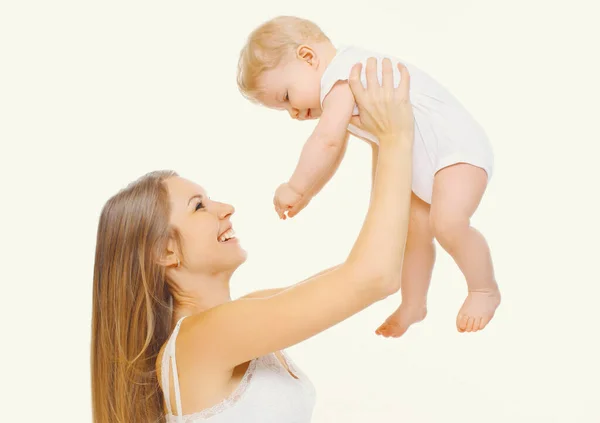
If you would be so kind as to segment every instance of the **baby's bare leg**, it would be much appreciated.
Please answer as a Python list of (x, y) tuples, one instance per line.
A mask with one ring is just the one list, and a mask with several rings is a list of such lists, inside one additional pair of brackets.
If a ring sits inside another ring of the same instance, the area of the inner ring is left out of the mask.
[(430, 228), (429, 217), (429, 205), (412, 194), (411, 207), (411, 213), (403, 265), (401, 286), (402, 302), (398, 309), (376, 330), (377, 334), (386, 337), (398, 337), (405, 333), (409, 326), (424, 319), (427, 312), (427, 293), (429, 288), (435, 257), (435, 248), (433, 242), (433, 235)]
[(457, 327), (460, 332), (473, 332), (483, 329), (493, 317), (496, 309), (500, 303), (500, 293), (496, 282), (489, 248), (485, 239), (478, 231), (470, 226), (470, 218), (478, 207), (487, 185), (487, 174), (483, 169), (467, 164), (461, 163), (440, 170), (435, 176), (430, 217), (434, 236), (440, 244), (453, 258), (466, 278), (468, 289), (468, 295), (457, 316)]

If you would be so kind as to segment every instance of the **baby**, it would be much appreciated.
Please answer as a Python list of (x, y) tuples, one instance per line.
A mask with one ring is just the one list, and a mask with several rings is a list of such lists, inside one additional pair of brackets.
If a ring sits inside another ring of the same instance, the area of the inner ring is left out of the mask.
[[(483, 236), (470, 225), (470, 219), (480, 203), (493, 169), (493, 152), (485, 132), (461, 104), (442, 86), (421, 70), (403, 61), (355, 47), (336, 48), (316, 24), (301, 18), (282, 16), (266, 22), (251, 33), (240, 55), (238, 73), (238, 86), (243, 95), (252, 101), (270, 108), (287, 111), (294, 120), (319, 120), (303, 148), (297, 167), (288, 181), (277, 188), (274, 198), (275, 208), (280, 218), (292, 217), (302, 210), (334, 175), (344, 155), (349, 133), (372, 145), (372, 174), (377, 171), (378, 139), (360, 127), (358, 112), (348, 80), (352, 67), (358, 63), (366, 64), (371, 57), (376, 58), (381, 83), (381, 62), (385, 56), (392, 61), (396, 86), (400, 77), (396, 64), (400, 62), (407, 66), (411, 79), (411, 98), (415, 119), (415, 137), (413, 151), (412, 195), (410, 224), (402, 273), (402, 305), (375, 331), (378, 335), (398, 337), (405, 333), (409, 326), (424, 319), (427, 311), (427, 296), (435, 258), (434, 238), (453, 258), (466, 278), (468, 294), (457, 316), (456, 324), (459, 332), (474, 332), (482, 329), (489, 323), (500, 303), (500, 294), (495, 278), (489, 248)], [(363, 65), (361, 76), (365, 85), (365, 70)]]

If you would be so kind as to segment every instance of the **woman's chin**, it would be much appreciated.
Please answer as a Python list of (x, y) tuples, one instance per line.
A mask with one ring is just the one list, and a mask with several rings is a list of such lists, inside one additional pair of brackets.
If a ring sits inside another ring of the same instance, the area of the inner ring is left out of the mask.
[(245, 249), (242, 248), (238, 239), (236, 237), (223, 242), (218, 242), (218, 248), (210, 255), (211, 259), (205, 256), (204, 259), (209, 261), (209, 267), (213, 268), (213, 270), (219, 272), (224, 271), (232, 273), (242, 264), (247, 260), (247, 253)]
[(231, 270), (235, 270), (246, 261), (248, 253), (243, 249), (239, 243), (240, 242), (236, 242), (235, 247), (237, 247), (235, 253), (232, 252), (232, 257), (231, 261), (233, 269)]

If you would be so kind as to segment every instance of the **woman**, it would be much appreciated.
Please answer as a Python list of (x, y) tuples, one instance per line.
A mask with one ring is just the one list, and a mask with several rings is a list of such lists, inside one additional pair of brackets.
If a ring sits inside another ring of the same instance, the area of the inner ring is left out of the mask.
[(234, 301), (230, 299), (229, 278), (246, 257), (234, 236), (230, 218), (234, 211), (232, 206), (209, 199), (201, 187), (170, 172), (154, 172), (143, 177), (107, 201), (100, 219), (95, 262), (92, 346), (92, 389), (94, 422), (145, 422), (164, 421), (175, 422), (211, 421), (216, 422), (306, 423), (310, 421), (314, 402), (314, 390), (306, 376), (280, 351), (317, 334), (399, 290), (403, 252), (407, 234), (410, 201), (413, 118), (409, 98), (409, 82), (407, 70), (401, 66), (402, 82), (398, 88), (393, 87), (391, 62), (385, 61), (383, 67), (383, 87), (377, 81), (375, 60), (369, 60), (367, 67), (367, 88), (363, 88), (359, 80), (360, 66), (354, 67), (349, 81), (359, 107), (362, 125), (380, 138), (380, 151), (371, 202), (364, 224), (349, 256), (344, 263), (291, 287), (258, 292)]

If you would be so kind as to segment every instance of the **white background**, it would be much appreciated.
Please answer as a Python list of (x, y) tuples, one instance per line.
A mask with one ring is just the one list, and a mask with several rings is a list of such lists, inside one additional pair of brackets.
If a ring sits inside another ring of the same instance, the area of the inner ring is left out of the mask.
[(376, 1), (351, 3), (334, 1), (170, 2), (6, 1), (0, 7), (0, 99), (2, 267), (2, 421), (91, 421), (89, 361), (92, 275), (97, 219), (105, 201), (132, 180), (151, 170), (171, 168), (204, 186), (213, 198), (235, 204), (234, 226), (250, 257), (232, 279), (235, 297), (256, 289), (288, 285), (345, 259), (367, 210), (370, 185), (370, 148), (354, 139), (336, 177), (301, 215), (290, 221), (279, 221), (271, 205), (273, 190), (292, 173), (300, 148), (315, 124), (292, 122), (287, 115), (256, 107), (240, 97), (235, 82), (238, 53), (248, 33), (264, 20), (283, 13), (314, 19), (336, 43), (355, 44), (401, 57), (428, 72), (454, 93), (486, 128), (496, 151), (496, 172), (474, 222), (490, 243), (504, 302), (490, 326), (480, 334), (458, 334), (454, 318), (466, 294), (465, 281), (448, 255), (439, 248), (427, 319), (399, 340), (378, 339), (372, 331), (400, 303), (397, 295), (289, 351), (314, 382), (319, 394), (313, 422), (462, 422), (600, 422), (599, 363), (599, 178), (594, 168), (599, 153), (598, 6), (593, 1)]

